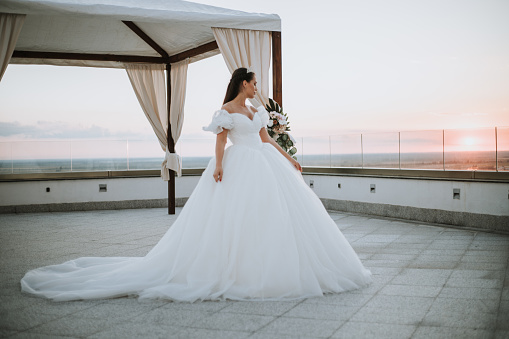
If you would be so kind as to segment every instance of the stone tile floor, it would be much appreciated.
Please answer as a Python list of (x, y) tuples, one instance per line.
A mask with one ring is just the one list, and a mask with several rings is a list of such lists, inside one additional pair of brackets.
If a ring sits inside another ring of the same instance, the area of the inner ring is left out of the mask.
[(165, 209), (126, 210), (0, 215), (0, 337), (23, 338), (297, 338), (509, 338), (509, 236), (422, 224), (398, 220), (335, 212), (330, 214), (374, 276), (374, 283), (363, 290), (296, 301), (268, 302), (204, 302), (191, 304), (160, 301), (141, 302), (131, 298), (56, 303), (20, 293), (19, 281), (27, 270), (45, 265), (55, 264), (82, 256), (144, 256), (166, 231), (176, 217), (167, 215)]

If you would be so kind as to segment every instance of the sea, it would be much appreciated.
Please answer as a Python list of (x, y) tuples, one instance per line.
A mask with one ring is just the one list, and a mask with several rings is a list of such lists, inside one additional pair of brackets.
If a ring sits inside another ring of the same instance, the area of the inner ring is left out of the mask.
[[(297, 159), (303, 166), (310, 167), (370, 168), (406, 169), (453, 170), (478, 171), (509, 171), (509, 151), (499, 151), (497, 156), (496, 152), (478, 151), (474, 152), (458, 152), (400, 153), (352, 154), (313, 154), (297, 155)], [(161, 168), (162, 157), (141, 158), (94, 158), (72, 159), (0, 160), (0, 174), (47, 173), (134, 170), (157, 170)], [(183, 168), (205, 168), (211, 159), (210, 157), (182, 157)]]

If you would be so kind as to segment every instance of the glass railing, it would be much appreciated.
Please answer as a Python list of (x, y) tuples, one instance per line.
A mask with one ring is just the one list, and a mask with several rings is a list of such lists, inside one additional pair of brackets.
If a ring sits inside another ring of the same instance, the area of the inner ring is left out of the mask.
[[(509, 171), (509, 127), (490, 128), (412, 131), (383, 133), (343, 134), (328, 136), (296, 138), (298, 151), (296, 155), (302, 165), (308, 167), (380, 168), (397, 169), (414, 169), (488, 171)], [(127, 170), (160, 169), (164, 154), (157, 140), (90, 140), (48, 141), (29, 141), (0, 142), (0, 174)], [(181, 155), (184, 168), (205, 168), (214, 154), (215, 138), (183, 138), (177, 142), (177, 153)]]

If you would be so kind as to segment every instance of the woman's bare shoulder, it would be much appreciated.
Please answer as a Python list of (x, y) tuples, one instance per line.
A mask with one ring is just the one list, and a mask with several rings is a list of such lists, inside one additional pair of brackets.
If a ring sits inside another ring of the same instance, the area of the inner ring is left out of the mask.
[(221, 108), (222, 110), (226, 110), (229, 113), (233, 113), (232, 109), (232, 105), (231, 102), (228, 102), (224, 104), (223, 105)]

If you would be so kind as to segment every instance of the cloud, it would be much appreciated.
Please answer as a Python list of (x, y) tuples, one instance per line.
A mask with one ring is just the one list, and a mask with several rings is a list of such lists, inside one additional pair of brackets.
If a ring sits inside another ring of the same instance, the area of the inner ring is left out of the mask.
[(445, 117), (443, 116), (458, 117), (464, 117), (481, 116), (485, 116), (489, 115), (487, 113), (477, 112), (461, 112), (457, 113), (443, 112), (429, 112), (427, 113), (434, 116)]
[(5, 139), (104, 139), (119, 138), (126, 139), (139, 138), (146, 139), (149, 135), (127, 131), (113, 132), (107, 128), (102, 127), (94, 124), (90, 126), (84, 126), (80, 124), (71, 124), (66, 122), (56, 121), (38, 121), (34, 124), (22, 124), (16, 121), (14, 122), (0, 122), (0, 138)]

